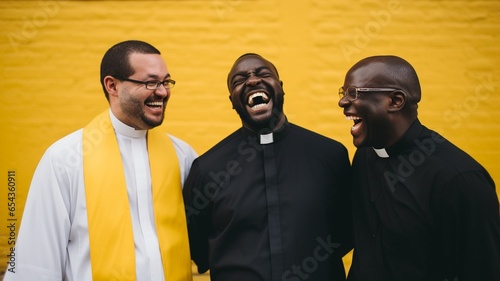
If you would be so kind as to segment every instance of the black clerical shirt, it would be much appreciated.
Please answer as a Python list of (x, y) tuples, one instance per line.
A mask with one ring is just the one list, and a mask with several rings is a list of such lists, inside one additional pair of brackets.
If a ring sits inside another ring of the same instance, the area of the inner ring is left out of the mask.
[(438, 134), (424, 127), (416, 120), (404, 137), (394, 146), (376, 151), (372, 148), (362, 148), (358, 149), (353, 160), (354, 185), (353, 190), (353, 207), (355, 238), (355, 248), (353, 262), (348, 280), (367, 281), (390, 281), (394, 280), (411, 281), (500, 281), (500, 229), (499, 206), (494, 183), (486, 170), (471, 157)]
[(341, 257), (352, 248), (352, 231), (350, 199), (350, 165), (346, 148), (335, 141), (287, 122), (282, 130), (268, 135), (257, 135), (244, 128), (237, 130), (197, 159), (193, 164), (184, 188), (184, 193), (192, 258), (196, 263), (200, 272), (210, 271), (212, 281), (243, 280), (255, 281), (260, 280), (309, 280), (313, 281), (336, 280), (346, 280)]

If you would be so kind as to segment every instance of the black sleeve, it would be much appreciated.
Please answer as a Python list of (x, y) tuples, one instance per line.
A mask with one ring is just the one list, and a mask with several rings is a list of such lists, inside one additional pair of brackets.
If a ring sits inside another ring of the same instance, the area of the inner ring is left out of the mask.
[(500, 280), (500, 226), (499, 203), (495, 190), (495, 186), (490, 176), (485, 172), (468, 172), (455, 177), (448, 186), (443, 189), (440, 195), (440, 203), (438, 208), (436, 224), (438, 231), (438, 245), (446, 274), (445, 278), (449, 280), (471, 281), (478, 280)]
[(204, 177), (201, 171), (198, 160), (195, 160), (192, 165), (191, 169), (184, 185), (183, 192), (184, 201), (188, 226), (188, 230), (191, 258), (197, 264), (199, 273), (204, 273), (209, 269), (208, 246), (208, 236), (210, 231), (211, 219), (210, 213), (211, 211), (211, 200), (204, 193)]
[(335, 206), (333, 216), (334, 220), (332, 233), (336, 236), (335, 240), (340, 242), (340, 246), (337, 250), (337, 254), (342, 257), (353, 249), (354, 242), (352, 208), (352, 175), (350, 161), (349, 161), (347, 149), (344, 147), (337, 155), (334, 169), (335, 177), (337, 178), (335, 187), (336, 191)]

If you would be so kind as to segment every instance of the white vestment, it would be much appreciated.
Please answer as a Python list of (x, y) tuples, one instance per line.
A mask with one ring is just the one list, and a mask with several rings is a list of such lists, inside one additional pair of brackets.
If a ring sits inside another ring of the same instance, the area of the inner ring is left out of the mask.
[[(15, 246), (15, 268), (8, 267), (4, 281), (44, 281), (88, 281), (93, 280), (89, 254), (89, 239), (82, 159), (82, 128), (56, 142), (48, 148), (40, 161), (33, 177)], [(120, 122), (110, 111), (111, 120), (114, 128), (124, 166), (125, 178), (130, 206), (135, 248), (137, 281), (165, 281), (153, 213), (150, 170), (146, 142), (146, 130), (137, 130)], [(165, 159), (165, 161), (179, 161), (182, 185), (187, 176), (192, 163), (197, 156), (196, 152), (184, 141), (169, 135), (174, 144), (178, 159)]]

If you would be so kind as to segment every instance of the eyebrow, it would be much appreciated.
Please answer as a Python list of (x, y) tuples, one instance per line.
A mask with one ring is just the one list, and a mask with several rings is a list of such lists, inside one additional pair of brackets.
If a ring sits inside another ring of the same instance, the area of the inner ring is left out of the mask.
[[(266, 66), (263, 66), (256, 68), (254, 72), (253, 70), (254, 73), (258, 73), (265, 69), (266, 70), (268, 70), (272, 72), (272, 69), (270, 67)], [(248, 72), (246, 71), (239, 71), (232, 76), (233, 78), (237, 76), (248, 76)]]
[[(149, 79), (149, 78), (153, 79), (160, 80), (158, 75), (154, 74), (148, 74), (147, 78), (145, 79)], [(162, 81), (170, 78), (171, 77), (170, 73), (167, 73), (163, 79)]]

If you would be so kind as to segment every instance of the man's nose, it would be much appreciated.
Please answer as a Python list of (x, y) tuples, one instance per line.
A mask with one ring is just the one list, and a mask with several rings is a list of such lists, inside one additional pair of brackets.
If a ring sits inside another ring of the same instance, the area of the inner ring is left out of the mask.
[(338, 102), (338, 105), (341, 107), (345, 107), (350, 104), (350, 101), (346, 98), (348, 97), (343, 96)]
[(247, 79), (246, 84), (248, 86), (254, 86), (260, 83), (261, 82), (261, 78), (257, 76), (253, 75), (252, 75)]
[(155, 95), (163, 97), (169, 96), (167, 95), (171, 92), (170, 91), (169, 87), (168, 89), (163, 85), (161, 85), (154, 91)]

